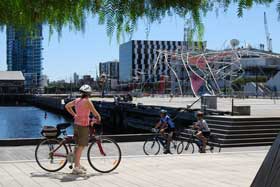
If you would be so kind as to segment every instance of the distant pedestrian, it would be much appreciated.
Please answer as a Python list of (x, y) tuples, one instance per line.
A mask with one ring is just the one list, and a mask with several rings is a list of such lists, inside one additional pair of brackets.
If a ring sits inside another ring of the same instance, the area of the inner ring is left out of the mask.
[(45, 112), (44, 117), (44, 119), (47, 119), (48, 115), (47, 116), (47, 112)]
[[(81, 97), (74, 100), (66, 104), (65, 108), (74, 118), (74, 138), (76, 142), (75, 153), (75, 166), (72, 173), (75, 174), (85, 174), (86, 172), (86, 168), (82, 166), (81, 167), (80, 160), (84, 147), (88, 145), (89, 128), (88, 127), (90, 123), (90, 113), (94, 113), (93, 114), (98, 124), (99, 122), (100, 124), (101, 119), (100, 115), (96, 110), (89, 98), (92, 91), (90, 86), (88, 85), (83, 85), (79, 90), (81, 93)], [(73, 107), (75, 108), (75, 112), (74, 113)]]

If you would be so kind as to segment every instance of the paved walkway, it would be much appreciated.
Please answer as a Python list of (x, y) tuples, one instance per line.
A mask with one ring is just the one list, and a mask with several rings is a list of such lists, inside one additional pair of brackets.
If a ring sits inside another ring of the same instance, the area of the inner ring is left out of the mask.
[(226, 153), (177, 155), (159, 156), (124, 156), (119, 168), (113, 172), (108, 174), (101, 174), (94, 171), (90, 168), (85, 159), (83, 164), (88, 167), (88, 174), (82, 177), (70, 174), (71, 170), (66, 167), (61, 172), (49, 173), (44, 171), (33, 161), (0, 161), (0, 186), (15, 186), (65, 186), (69, 187), (74, 186), (79, 186), (122, 187), (179, 187), (196, 186), (219, 187), (236, 186), (249, 187), (268, 150), (260, 151), (236, 152)]
[[(246, 105), (250, 105), (251, 107), (251, 115), (253, 116), (266, 117), (279, 117), (280, 115), (280, 101), (278, 98), (277, 100), (273, 99), (264, 99), (260, 98), (256, 99), (255, 98), (245, 99), (239, 99), (235, 98), (234, 101), (234, 105), (241, 106)], [(191, 104), (197, 99), (193, 97), (176, 97), (172, 98), (168, 97), (143, 97), (141, 98), (134, 98), (133, 103), (138, 104), (136, 103), (141, 103), (145, 105), (163, 106), (176, 107), (186, 107), (188, 103), (189, 104)], [(217, 103), (217, 110), (231, 111), (232, 102), (232, 98), (218, 98)], [(101, 101), (106, 101), (113, 102), (113, 98), (92, 98), (92, 100)], [(199, 100), (199, 102), (194, 105), (193, 108), (200, 108), (201, 105)]]
[[(18, 161), (35, 160), (35, 156), (34, 155), (36, 146), (11, 146), (9, 147), (0, 147), (0, 162), (3, 161)], [(143, 143), (145, 142), (122, 142), (118, 143), (121, 149), (122, 153), (122, 155), (127, 156), (144, 155), (143, 148)], [(222, 148), (221, 151), (222, 153), (233, 152), (240, 152), (240, 153), (248, 151), (266, 151), (271, 147), (269, 146), (259, 146), (255, 147), (242, 147)], [(196, 145), (195, 148), (195, 152), (197, 153), (198, 151)], [(163, 151), (162, 148), (159, 154), (162, 154)], [(86, 156), (86, 151), (84, 151), (84, 155), (82, 156)], [(215, 149), (214, 151), (218, 150), (219, 149)]]

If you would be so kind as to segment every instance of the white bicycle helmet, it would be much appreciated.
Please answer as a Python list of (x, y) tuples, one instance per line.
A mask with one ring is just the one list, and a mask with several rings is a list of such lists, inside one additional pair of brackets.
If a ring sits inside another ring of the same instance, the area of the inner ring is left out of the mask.
[(79, 90), (80, 91), (86, 93), (91, 93), (92, 91), (91, 87), (89, 85), (85, 84), (86, 85), (82, 85)]

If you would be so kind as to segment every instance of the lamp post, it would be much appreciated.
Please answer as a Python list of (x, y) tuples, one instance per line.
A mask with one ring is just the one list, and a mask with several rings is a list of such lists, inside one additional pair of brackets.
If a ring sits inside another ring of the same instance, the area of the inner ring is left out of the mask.
[(106, 74), (104, 73), (102, 73), (99, 80), (99, 84), (101, 85), (102, 92), (102, 96), (101, 94), (102, 98), (104, 98), (105, 93), (104, 92), (105, 85), (107, 78)]

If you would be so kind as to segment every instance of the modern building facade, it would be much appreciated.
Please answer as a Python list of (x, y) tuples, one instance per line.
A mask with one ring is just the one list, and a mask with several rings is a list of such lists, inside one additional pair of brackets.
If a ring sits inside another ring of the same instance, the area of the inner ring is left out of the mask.
[(7, 71), (21, 71), (25, 78), (25, 91), (33, 93), (36, 92), (41, 92), (43, 89), (42, 84), (42, 38), (43, 40), (42, 33), (42, 27), (41, 24), (38, 28), (37, 34), (34, 36), (25, 36), (21, 30), (17, 30), (9, 25), (7, 28)]
[(75, 86), (77, 86), (79, 83), (79, 75), (75, 72), (73, 75), (73, 81)]
[(0, 71), (0, 94), (17, 94), (24, 93), (24, 80), (25, 80), (23, 75), (21, 71)]
[(41, 82), (41, 86), (44, 88), (48, 86), (48, 84), (49, 80), (47, 75), (42, 75)]
[(131, 40), (131, 41), (121, 44), (119, 50), (120, 65), (119, 68), (119, 80), (123, 82), (127, 82), (131, 81), (135, 79), (144, 82), (152, 80), (153, 81), (159, 81), (161, 76), (170, 76), (171, 74), (170, 70), (165, 63), (163, 63), (164, 59), (162, 55), (159, 60), (160, 62), (155, 71), (154, 69), (154, 64), (156, 63), (158, 55), (160, 50), (165, 50), (171, 52), (173, 52), (180, 48), (184, 47), (188, 50), (202, 50), (206, 48), (206, 42), (202, 42), (202, 47), (200, 47), (198, 42), (193, 42), (191, 46), (186, 44), (188, 42), (180, 41), (166, 41), (144, 40)]
[(99, 65), (99, 76), (101, 77), (105, 75), (106, 75), (106, 84), (104, 89), (109, 91), (110, 90), (115, 90), (117, 88), (119, 77), (119, 62), (115, 60), (116, 61), (100, 62)]
[(107, 77), (113, 79), (117, 79), (118, 81), (119, 75), (119, 62), (117, 61), (110, 61), (106, 62), (100, 62), (99, 65), (99, 74), (100, 74), (99, 76), (103, 75), (101, 74), (106, 74)]
[[(243, 78), (247, 80), (247, 82), (245, 86), (244, 87), (244, 92), (248, 95), (268, 95), (272, 93), (273, 92), (280, 91), (280, 84), (279, 80), (280, 76), (280, 54), (276, 53), (268, 52), (263, 50), (255, 49), (251, 49), (249, 50), (257, 53), (253, 55), (242, 56), (240, 62), (242, 66), (242, 67), (245, 71)], [(258, 55), (257, 52), (260, 53), (266, 53), (271, 55), (272, 56)]]
[[(142, 90), (144, 84), (146, 88), (150, 89), (159, 93), (170, 93), (178, 91), (178, 84), (177, 80), (172, 72), (170, 67), (165, 63), (165, 59), (164, 54), (160, 55), (160, 52), (165, 51), (171, 54), (179, 51), (179, 50), (200, 52), (206, 50), (206, 42), (193, 42), (189, 43), (184, 41), (166, 41), (144, 40), (132, 40), (120, 45), (119, 54), (120, 61), (119, 74), (120, 85), (126, 85), (127, 82), (133, 82), (133, 89), (137, 88)], [(180, 70), (181, 72), (182, 66), (178, 66), (174, 63), (172, 68)], [(153, 66), (158, 62), (156, 68)], [(186, 76), (182, 74), (180, 78)]]

